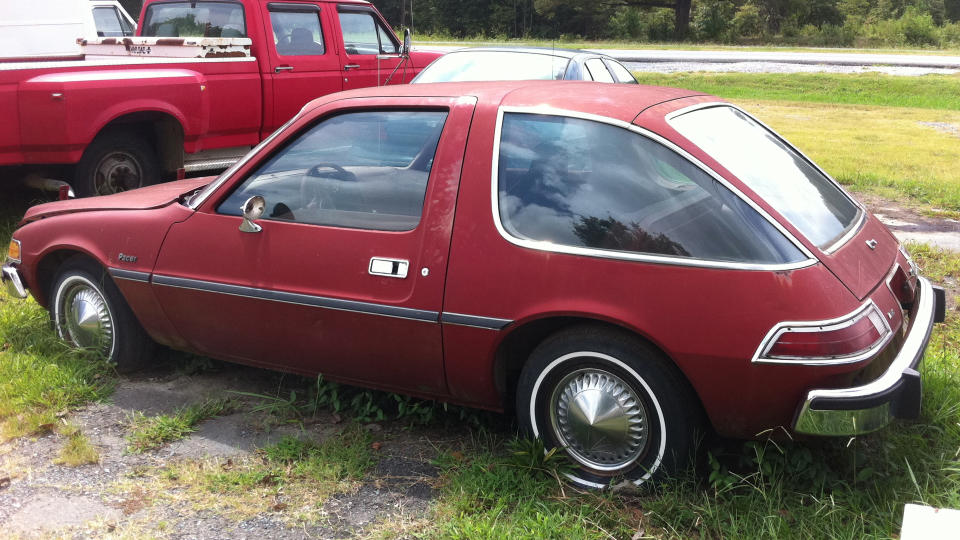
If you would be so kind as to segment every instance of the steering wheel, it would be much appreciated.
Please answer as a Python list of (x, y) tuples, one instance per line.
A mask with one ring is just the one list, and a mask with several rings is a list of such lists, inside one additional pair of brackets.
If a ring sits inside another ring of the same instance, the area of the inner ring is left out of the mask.
[[(335, 200), (340, 188), (340, 182), (356, 182), (356, 175), (340, 166), (332, 163), (324, 162), (315, 165), (308, 170), (301, 180), (300, 189), (300, 194), (303, 208), (336, 208)], [(329, 178), (338, 182), (325, 182), (311, 181), (310, 178)]]

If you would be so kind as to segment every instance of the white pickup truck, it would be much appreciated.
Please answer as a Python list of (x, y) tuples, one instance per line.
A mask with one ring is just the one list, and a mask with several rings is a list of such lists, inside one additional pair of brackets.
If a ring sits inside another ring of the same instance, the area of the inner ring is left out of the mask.
[(35, 3), (8, 0), (0, 2), (0, 58), (41, 58), (78, 56), (82, 53), (77, 38), (93, 39), (107, 37), (122, 37), (135, 35), (137, 24), (116, 0), (44, 0), (41, 10)]

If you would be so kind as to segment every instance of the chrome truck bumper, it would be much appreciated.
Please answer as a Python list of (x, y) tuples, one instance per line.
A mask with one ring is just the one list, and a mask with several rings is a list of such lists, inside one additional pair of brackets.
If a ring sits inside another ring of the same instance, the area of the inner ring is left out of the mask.
[(8, 263), (3, 265), (0, 271), (0, 279), (10, 295), (23, 299), (29, 296), (17, 269), (13, 264)]
[(921, 378), (918, 369), (928, 343), (934, 322), (942, 322), (945, 310), (945, 297), (942, 289), (934, 287), (922, 276), (918, 281), (918, 298), (911, 309), (909, 328), (901, 349), (887, 370), (877, 379), (865, 385), (850, 388), (834, 389), (817, 389), (809, 391), (794, 424), (794, 432), (811, 435), (846, 436), (862, 434), (880, 429), (896, 418), (915, 418), (919, 415), (922, 391)]

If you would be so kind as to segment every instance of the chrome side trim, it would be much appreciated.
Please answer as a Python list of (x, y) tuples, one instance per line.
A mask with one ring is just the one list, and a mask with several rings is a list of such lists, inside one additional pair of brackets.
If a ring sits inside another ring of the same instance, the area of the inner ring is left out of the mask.
[(142, 282), (150, 282), (150, 273), (110, 267), (107, 268), (109, 274), (114, 278)]
[(666, 115), (665, 120), (673, 127), (671, 121), (675, 118), (697, 110), (721, 106), (732, 108), (742, 113), (758, 124), (806, 161), (829, 181), (859, 209), (857, 220), (851, 226), (848, 231), (829, 246), (820, 250), (827, 254), (831, 254), (844, 245), (860, 230), (866, 221), (866, 208), (846, 191), (839, 182), (817, 165), (814, 161), (768, 126), (738, 106), (724, 102), (705, 102), (683, 108)]
[(440, 319), (441, 323), (495, 330), (500, 330), (513, 322), (512, 320), (499, 318), (469, 315), (449, 312), (443, 312)]
[[(766, 335), (751, 359), (751, 363), (766, 364), (777, 364), (815, 366), (832, 366), (856, 363), (867, 359), (876, 354), (893, 338), (894, 334), (887, 320), (872, 300), (868, 300), (851, 313), (832, 319), (816, 321), (786, 321), (776, 324)], [(884, 324), (886, 333), (883, 338), (866, 351), (851, 356), (835, 357), (825, 357), (821, 359), (805, 358), (792, 359), (786, 358), (769, 358), (765, 356), (781, 335), (786, 332), (810, 332), (822, 330), (826, 327), (834, 327), (829, 330), (845, 328), (859, 321), (871, 308), (877, 312)]]
[[(498, 109), (493, 145), (491, 172), (491, 197), (494, 223), (501, 236), (510, 243), (530, 249), (559, 253), (623, 260), (684, 266), (727, 269), (772, 271), (793, 270), (812, 266), (819, 262), (813, 254), (787, 230), (760, 207), (713, 170), (672, 142), (652, 132), (629, 123), (607, 117), (549, 107), (524, 107), (502, 106)], [(570, 246), (515, 237), (506, 231), (500, 218), (498, 178), (500, 146), (503, 118), (505, 113), (540, 114), (589, 120), (622, 128), (650, 139), (666, 147), (693, 164), (729, 190), (756, 211), (790, 241), (807, 259), (796, 263), (776, 264), (741, 263), (624, 252)]]
[(816, 399), (847, 400), (854, 404), (861, 400), (880, 397), (894, 389), (906, 376), (917, 377), (914, 366), (918, 365), (925, 351), (935, 320), (935, 299), (933, 288), (927, 279), (918, 277), (919, 297), (913, 314), (910, 329), (899, 352), (885, 372), (872, 382), (857, 387), (834, 389), (815, 389), (808, 392), (793, 429), (800, 433), (823, 435), (843, 435), (863, 433), (881, 428), (894, 418), (889, 401), (864, 409), (843, 410), (834, 408), (818, 409), (812, 408)]
[(332, 298), (243, 286), (178, 277), (153, 274), (152, 283), (156, 285), (224, 294), (249, 298), (321, 308), (436, 323), (439, 319), (439, 312)]

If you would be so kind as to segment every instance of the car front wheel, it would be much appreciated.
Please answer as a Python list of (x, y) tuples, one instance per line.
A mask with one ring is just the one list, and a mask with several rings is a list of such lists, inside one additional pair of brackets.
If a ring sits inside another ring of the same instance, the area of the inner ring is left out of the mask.
[(103, 269), (88, 259), (81, 257), (75, 257), (66, 261), (59, 270), (51, 290), (51, 317), (59, 337), (75, 347), (92, 351), (114, 363), (121, 372), (133, 371), (143, 366), (151, 356), (153, 343), (142, 328), (112, 280)]
[(560, 333), (546, 340), (534, 350), (520, 377), (517, 395), (517, 412), (521, 426), (530, 436), (542, 439), (546, 448), (562, 448), (574, 466), (569, 479), (581, 487), (594, 488), (638, 486), (652, 479), (656, 480), (689, 464), (699, 430), (699, 404), (682, 375), (657, 351), (644, 342), (626, 334), (589, 327), (582, 327)]

